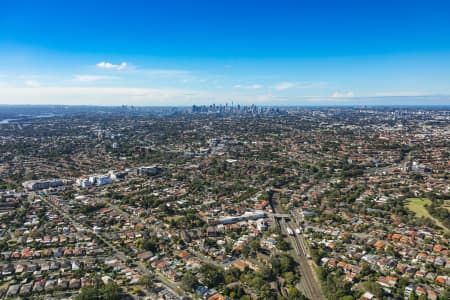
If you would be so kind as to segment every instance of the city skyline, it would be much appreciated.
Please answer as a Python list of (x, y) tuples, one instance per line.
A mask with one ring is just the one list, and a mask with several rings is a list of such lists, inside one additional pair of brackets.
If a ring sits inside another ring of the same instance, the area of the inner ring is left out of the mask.
[(123, 105), (150, 106), (235, 103), (278, 106), (351, 105), (444, 105), (450, 103), (450, 88), (447, 83), (450, 78), (450, 9), (444, 1), (398, 1), (394, 4), (382, 0), (372, 4), (353, 1), (337, 4), (327, 1), (312, 3), (285, 1), (275, 3), (267, 1), (215, 2), (197, 1), (193, 3), (153, 1), (149, 3), (131, 1), (126, 7), (115, 1), (90, 3), (82, 1), (61, 4), (53, 0), (38, 4), (31, 1), (6, 1), (0, 5), (3, 13), (0, 17), (0, 104)]

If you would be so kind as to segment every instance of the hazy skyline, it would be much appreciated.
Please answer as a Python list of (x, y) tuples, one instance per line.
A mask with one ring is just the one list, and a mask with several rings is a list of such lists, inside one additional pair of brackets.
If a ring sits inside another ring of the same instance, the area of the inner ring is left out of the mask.
[(0, 104), (147, 105), (184, 105), (234, 102), (244, 104), (273, 105), (312, 105), (393, 104), (397, 105), (450, 104), (450, 5), (445, 1), (328, 1), (191, 1), (94, 1), (66, 1), (7, 1), (0, 3)]

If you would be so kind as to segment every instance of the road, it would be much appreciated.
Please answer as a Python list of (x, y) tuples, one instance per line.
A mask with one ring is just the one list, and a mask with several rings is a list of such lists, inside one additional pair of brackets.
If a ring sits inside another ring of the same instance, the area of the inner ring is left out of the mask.
[(179, 289), (178, 285), (174, 283), (169, 281), (166, 277), (158, 273), (154, 273), (149, 269), (141, 262), (129, 256), (121, 251), (113, 244), (106, 238), (102, 235), (89, 228), (75, 220), (71, 215), (66, 212), (59, 206), (48, 200), (46, 197), (40, 196), (40, 199), (53, 208), (57, 211), (76, 228), (81, 231), (87, 232), (96, 237), (100, 240), (108, 247), (112, 250), (114, 256), (123, 262), (130, 260), (136, 263), (136, 268), (138, 272), (142, 275), (153, 274), (161, 280), (164, 285), (166, 289), (170, 290), (173, 294), (177, 295), (181, 298), (185, 296), (185, 293)]
[[(179, 284), (171, 281), (165, 276), (158, 272), (153, 272), (154, 275), (169, 289), (178, 296), (183, 297), (187, 296), (183, 290), (182, 290)], [(127, 219), (130, 219), (138, 223), (142, 223), (141, 219), (123, 210), (117, 205), (113, 204), (110, 200), (106, 198), (102, 198), (110, 208), (111, 208), (117, 213)], [(163, 233), (159, 229), (154, 226), (144, 223), (145, 228), (150, 231)], [(148, 270), (142, 262), (134, 260), (139, 266), (143, 267)]]
[[(316, 280), (316, 276), (314, 276), (310, 263), (308, 259), (309, 252), (303, 239), (294, 233), (294, 235), (289, 235), (287, 229), (288, 225), (291, 229), (295, 230), (298, 226), (291, 221), (281, 217), (281, 221), (278, 222), (283, 234), (288, 236), (291, 243), (293, 250), (289, 252), (295, 260), (299, 265), (301, 277), (299, 285), (301, 291), (311, 300), (324, 300), (325, 298), (322, 292), (320, 283)], [(281, 213), (278, 201), (272, 199), (272, 208), (275, 214)]]
[[(212, 259), (193, 249), (188, 249), (187, 251), (201, 260), (205, 263), (217, 266), (218, 267), (224, 267), (228, 264), (222, 264)], [(115, 212), (126, 218), (129, 218), (135, 221), (135, 222), (142, 223), (142, 220), (141, 220), (137, 217), (123, 210), (118, 206), (114, 204), (107, 200), (109, 199), (104, 199), (109, 207), (113, 208)], [(144, 225), (146, 229), (160, 234), (163, 235), (165, 234), (163, 230), (154, 226), (153, 226), (146, 223)]]
[(318, 300), (325, 299), (323, 295), (320, 287), (320, 283), (316, 281), (316, 278), (313, 273), (308, 257), (309, 253), (305, 244), (301, 237), (297, 235), (289, 235), (287, 231), (287, 227), (294, 229), (292, 222), (286, 221), (283, 219), (279, 222), (283, 233), (288, 235), (290, 241), (293, 248), (294, 249), (290, 251), (293, 258), (298, 262), (301, 276), (300, 285), (299, 283), (301, 289), (308, 298), (312, 300)]
[[(312, 300), (320, 300), (325, 298), (322, 292), (320, 283), (315, 275), (310, 262), (308, 258), (309, 254), (309, 250), (303, 236), (298, 234), (290, 235), (287, 232), (287, 226), (294, 230), (303, 224), (305, 221), (302, 214), (300, 214), (294, 210), (290, 212), (290, 218), (287, 218), (283, 213), (279, 205), (278, 196), (276, 193), (271, 202), (273, 213), (271, 216), (282, 220), (278, 223), (284, 234), (288, 235), (293, 249), (291, 253), (294, 259), (299, 263), (300, 271), (302, 277), (299, 284), (300, 288), (307, 297)], [(383, 167), (372, 167), (364, 170), (364, 173), (367, 177), (373, 174), (380, 174), (394, 170), (399, 167), (404, 163), (405, 159), (404, 157), (399, 163)], [(315, 190), (319, 186), (328, 180), (326, 178), (316, 182), (307, 188), (304, 193), (310, 196), (311, 192)], [(355, 236), (367, 236), (366, 234), (354, 233)], [(296, 223), (289, 221), (294, 219)]]

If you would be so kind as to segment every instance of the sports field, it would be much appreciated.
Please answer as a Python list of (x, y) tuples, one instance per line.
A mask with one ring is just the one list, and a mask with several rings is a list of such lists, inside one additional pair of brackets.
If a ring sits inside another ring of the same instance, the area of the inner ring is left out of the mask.
[(439, 226), (445, 230), (448, 231), (448, 229), (437, 219), (430, 215), (428, 211), (425, 207), (426, 204), (430, 205), (431, 204), (431, 200), (426, 198), (408, 198), (410, 199), (406, 199), (407, 207), (407, 208), (415, 213), (416, 217), (420, 218), (423, 217), (428, 218), (432, 220)]

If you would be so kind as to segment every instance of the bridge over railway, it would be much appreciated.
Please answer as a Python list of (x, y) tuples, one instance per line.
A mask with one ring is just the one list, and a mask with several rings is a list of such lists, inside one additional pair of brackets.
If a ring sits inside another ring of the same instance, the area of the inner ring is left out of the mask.
[(287, 219), (291, 218), (291, 215), (289, 214), (273, 213), (271, 213), (267, 215), (270, 216), (268, 217), (275, 218)]

